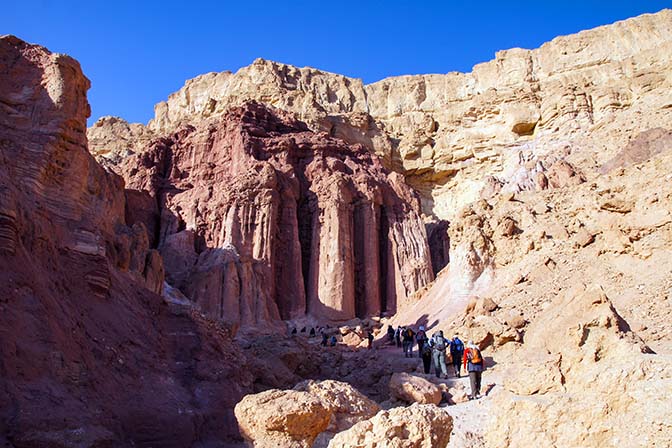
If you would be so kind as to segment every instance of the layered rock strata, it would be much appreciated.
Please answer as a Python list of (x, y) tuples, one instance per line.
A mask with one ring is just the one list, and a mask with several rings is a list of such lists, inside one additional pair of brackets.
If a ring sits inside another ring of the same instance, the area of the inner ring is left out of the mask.
[(295, 113), (315, 130), (324, 131), (349, 143), (360, 143), (380, 156), (386, 166), (403, 174), (409, 183), (421, 193), (424, 213), (449, 220), (466, 204), (478, 199), (493, 181), (511, 192), (549, 188), (548, 171), (557, 162), (590, 167), (602, 164), (639, 132), (669, 123), (672, 100), (669, 73), (672, 68), (672, 11), (664, 10), (568, 36), (558, 37), (534, 50), (514, 49), (498, 52), (494, 60), (476, 65), (470, 73), (393, 77), (366, 86), (359, 80), (308, 68), (299, 68), (259, 59), (235, 73), (210, 73), (187, 81), (185, 86), (155, 107), (155, 117), (143, 131), (120, 132), (122, 126), (99, 123), (89, 132), (102, 143), (91, 150), (107, 157), (116, 147), (100, 136), (107, 133), (127, 139), (131, 133), (165, 135), (185, 124), (223, 115), (229, 108), (251, 99)]
[(257, 103), (248, 103), (197, 127), (188, 126), (170, 136), (155, 140), (144, 152), (127, 157), (114, 168), (127, 180), (129, 222), (141, 223), (153, 232), (154, 241), (164, 258), (168, 280), (212, 316), (246, 326), (255, 326), (308, 316), (319, 321), (339, 321), (396, 311), (396, 303), (433, 280), (428, 244), (417, 198), (399, 175), (386, 170), (377, 158), (360, 145), (348, 145), (325, 134), (316, 134), (287, 114), (279, 114)]
[(186, 308), (166, 304), (160, 295), (164, 285), (162, 259), (151, 246), (143, 223), (128, 224), (125, 219), (124, 180), (104, 170), (87, 151), (86, 122), (90, 110), (85, 96), (89, 83), (75, 60), (5, 35), (0, 40), (0, 332), (0, 440), (9, 447), (128, 446), (190, 446), (212, 438), (224, 441), (238, 436), (232, 407), (250, 388), (252, 380), (226, 326), (208, 320)]

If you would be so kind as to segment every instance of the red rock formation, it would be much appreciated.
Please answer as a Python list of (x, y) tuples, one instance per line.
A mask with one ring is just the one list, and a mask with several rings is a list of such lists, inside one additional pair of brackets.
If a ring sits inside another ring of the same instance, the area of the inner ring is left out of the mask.
[(0, 40), (0, 279), (0, 441), (16, 447), (114, 446), (188, 446), (209, 438), (224, 440), (237, 434), (232, 407), (250, 387), (250, 374), (240, 367), (245, 361), (226, 334), (227, 329), (176, 305), (169, 306), (159, 295), (164, 283), (161, 257), (151, 246), (143, 224), (126, 225), (123, 179), (102, 169), (87, 151), (85, 127), (89, 109), (85, 94), (89, 84), (75, 60), (5, 35)]
[(308, 315), (318, 320), (340, 321), (395, 310), (397, 298), (410, 294), (433, 279), (425, 230), (419, 215), (419, 202), (398, 174), (390, 174), (375, 156), (359, 145), (349, 146), (324, 134), (316, 134), (286, 113), (273, 112), (258, 103), (249, 103), (223, 116), (195, 127), (187, 127), (170, 136), (157, 140), (144, 152), (124, 159), (117, 169), (124, 176), (136, 199), (145, 191), (157, 201), (157, 211), (150, 214), (144, 200), (129, 200), (129, 218), (153, 229), (159, 221), (158, 246), (164, 258), (168, 280), (212, 316), (249, 327)]

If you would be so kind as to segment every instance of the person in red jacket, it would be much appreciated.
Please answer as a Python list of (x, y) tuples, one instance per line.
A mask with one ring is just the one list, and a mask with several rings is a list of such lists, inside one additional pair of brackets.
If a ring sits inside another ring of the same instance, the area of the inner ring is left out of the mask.
[(473, 341), (469, 341), (463, 355), (463, 366), (468, 372), (470, 378), (471, 392), (469, 399), (473, 399), (480, 398), (481, 379), (484, 366), (483, 358), (479, 348), (475, 345)]

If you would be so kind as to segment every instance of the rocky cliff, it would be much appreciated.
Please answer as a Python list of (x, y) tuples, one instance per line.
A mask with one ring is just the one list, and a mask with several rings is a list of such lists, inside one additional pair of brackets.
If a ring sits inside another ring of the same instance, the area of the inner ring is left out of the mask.
[(183, 88), (155, 107), (155, 117), (147, 127), (130, 131), (105, 119), (89, 129), (93, 153), (109, 156), (132, 149), (137, 135), (162, 135), (184, 124), (224, 114), (228, 108), (251, 99), (295, 113), (313, 129), (326, 132), (349, 143), (360, 143), (381, 157), (386, 166), (398, 172), (422, 195), (424, 213), (443, 219), (452, 218), (460, 208), (497, 188), (515, 192), (552, 187), (547, 178), (554, 165), (565, 163), (587, 167), (599, 166), (637, 134), (670, 119), (670, 73), (672, 48), (672, 11), (664, 10), (569, 36), (559, 37), (534, 50), (514, 49), (498, 52), (494, 60), (475, 66), (472, 72), (396, 77), (365, 85), (359, 80), (307, 68), (299, 68), (260, 59), (236, 72), (211, 73), (187, 81)]
[(400, 176), (385, 169), (377, 158), (360, 145), (348, 145), (325, 134), (316, 134), (288, 114), (277, 113), (257, 103), (247, 103), (220, 116), (152, 142), (143, 152), (125, 158), (113, 168), (126, 178), (129, 200), (127, 215), (130, 223), (140, 222), (153, 231), (153, 241), (165, 260), (167, 279), (211, 316), (249, 327), (308, 316), (318, 322), (339, 321), (396, 311), (397, 298), (403, 299), (434, 279), (425, 229), (419, 214), (419, 201)]
[(124, 180), (100, 167), (87, 150), (86, 125), (89, 109), (86, 94), (89, 84), (76, 61), (8, 35), (0, 39), (0, 270), (0, 444), (11, 447), (130, 446), (187, 446), (211, 438), (226, 440), (238, 436), (232, 406), (251, 388), (252, 376), (242, 368), (245, 360), (231, 340), (229, 329), (179, 305), (166, 303), (160, 295), (164, 284), (162, 258), (151, 246), (143, 223), (126, 224)]

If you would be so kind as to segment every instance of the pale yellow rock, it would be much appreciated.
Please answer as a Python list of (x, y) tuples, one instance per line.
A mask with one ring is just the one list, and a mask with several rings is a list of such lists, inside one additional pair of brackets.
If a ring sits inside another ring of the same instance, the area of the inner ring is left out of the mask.
[(306, 392), (321, 399), (323, 404), (331, 411), (331, 419), (327, 430), (334, 433), (348, 429), (357, 422), (371, 418), (381, 409), (379, 405), (365, 396), (347, 383), (331, 380), (320, 381), (308, 380), (295, 386), (294, 390)]
[(348, 430), (338, 434), (330, 441), (329, 448), (445, 448), (448, 444), (453, 426), (452, 418), (443, 410), (434, 405), (425, 405), (415, 404), (409, 407), (400, 407), (378, 413), (375, 417), (357, 424)]
[(389, 385), (390, 395), (399, 400), (409, 403), (432, 404), (438, 405), (441, 400), (441, 390), (434, 384), (421, 377), (401, 372), (403, 373), (394, 373), (390, 379)]
[(576, 287), (560, 298), (533, 322), (526, 333), (524, 348), (517, 355), (523, 360), (509, 369), (505, 387), (509, 392), (497, 395), (495, 406), (497, 413), (492, 427), (485, 431), (489, 447), (525, 446), (546, 446), (553, 447), (576, 446), (594, 447), (603, 446), (667, 446), (672, 440), (672, 423), (669, 419), (669, 411), (663, 401), (672, 391), (672, 363), (669, 357), (661, 357), (648, 353), (648, 349), (638, 337), (629, 332), (601, 287), (594, 285), (584, 289)]
[(301, 447), (310, 448), (318, 435), (327, 429), (332, 415), (332, 410), (317, 397), (310, 393), (301, 391), (290, 391), (270, 390), (257, 394), (245, 396), (235, 407), (235, 413), (239, 426), (241, 434), (254, 448), (275, 448), (285, 446)]

